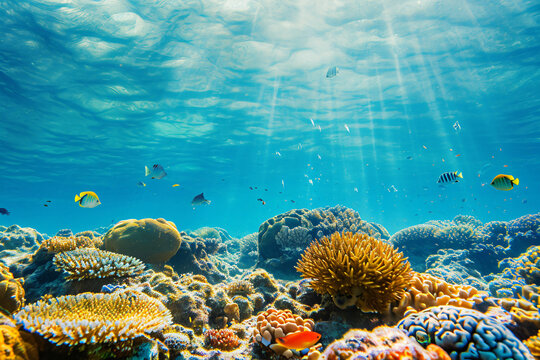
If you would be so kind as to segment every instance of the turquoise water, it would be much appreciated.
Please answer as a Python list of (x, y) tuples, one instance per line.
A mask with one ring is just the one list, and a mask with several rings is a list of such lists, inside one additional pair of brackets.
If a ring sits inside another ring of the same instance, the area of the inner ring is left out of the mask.
[[(21, 1), (0, 1), (0, 144), (0, 206), (8, 209), (12, 215), (0, 217), (0, 224), (30, 226), (52, 235), (60, 228), (91, 229), (128, 218), (161, 217), (174, 221), (180, 229), (220, 225), (236, 236), (257, 231), (263, 220), (294, 208), (311, 208), (341, 204), (357, 210), (363, 219), (381, 223), (392, 231), (432, 219), (450, 219), (459, 214), (471, 214), (483, 221), (508, 220), (539, 211), (540, 98), (537, 91), (540, 78), (540, 4), (528, 1), (422, 1), (296, 1)], [(488, 184), (500, 172), (520, 178), (520, 185), (508, 192), (497, 191)], [(76, 193), (95, 190), (103, 204), (93, 209), (80, 208), (73, 200)], [(439, 189), (435, 181), (445, 171), (462, 171), (464, 180)], [(169, 175), (159, 181), (144, 178), (144, 165), (162, 164)], [(211, 205), (192, 209), (191, 199), (203, 191)], [(324, 76), (331, 65), (340, 68), (335, 78)], [(462, 130), (453, 129), (457, 120)]]

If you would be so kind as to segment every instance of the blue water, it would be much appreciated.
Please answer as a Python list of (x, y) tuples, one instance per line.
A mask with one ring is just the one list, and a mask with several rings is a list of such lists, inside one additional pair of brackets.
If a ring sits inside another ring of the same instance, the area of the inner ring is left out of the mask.
[[(450, 219), (459, 214), (471, 214), (483, 221), (506, 220), (539, 211), (540, 137), (540, 5), (534, 1), (331, 1), (211, 0), (189, 1), (65, 0), (35, 1), (0, 1), (0, 206), (8, 209), (12, 215), (0, 217), (0, 224), (30, 226), (52, 235), (60, 228), (91, 229), (128, 218), (163, 217), (176, 223), (179, 229), (194, 229), (201, 226), (221, 226), (238, 236), (256, 231), (263, 220), (291, 209), (342, 204), (357, 210), (363, 219), (383, 223), (391, 232), (432, 219)], [(488, 184), (500, 172), (520, 178), (520, 185), (510, 192), (497, 191)], [(73, 195), (86, 190), (96, 191), (103, 204), (93, 209), (79, 208)], [(440, 189), (435, 182), (442, 171), (462, 171), (463, 181)], [(144, 178), (144, 165), (162, 164), (169, 175), (160, 181)], [(191, 199), (203, 191), (211, 205), (192, 209)], [(336, 77), (328, 79), (325, 75), (331, 65), (340, 68)], [(459, 133), (452, 126), (457, 120), (461, 126)], [(137, 181), (145, 181), (148, 187), (137, 187)]]

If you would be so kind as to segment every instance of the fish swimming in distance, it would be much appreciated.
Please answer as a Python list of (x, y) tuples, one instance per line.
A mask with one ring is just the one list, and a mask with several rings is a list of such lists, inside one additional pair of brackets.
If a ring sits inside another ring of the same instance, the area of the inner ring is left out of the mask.
[(89, 208), (93, 208), (101, 204), (101, 203), (96, 193), (91, 191), (86, 191), (74, 196), (75, 197), (75, 202), (78, 202), (80, 207)]
[(513, 189), (514, 185), (519, 185), (519, 179), (515, 178), (511, 175), (499, 174), (492, 180), (491, 184), (495, 189), (503, 191), (508, 191)]
[(136, 184), (141, 187), (145, 187), (146, 185), (144, 182), (140, 181)]
[(210, 204), (211, 202), (211, 201), (204, 198), (204, 194), (202, 192), (194, 197), (191, 203), (194, 206)]
[(334, 66), (333, 66), (328, 69), (326, 74), (326, 78), (334, 78), (339, 72), (339, 71), (338, 67)]
[(442, 184), (457, 182), (459, 182), (459, 178), (463, 178), (462, 173), (457, 174), (459, 173), (456, 171), (454, 172), (446, 172), (440, 175), (437, 181), (437, 183)]
[(0, 208), (0, 214), (5, 215), (10, 215), (10, 212), (5, 208)]
[(150, 174), (152, 179), (161, 179), (167, 175), (167, 174), (161, 164), (155, 164), (150, 168), (147, 166), (145, 166), (145, 176), (149, 176)]

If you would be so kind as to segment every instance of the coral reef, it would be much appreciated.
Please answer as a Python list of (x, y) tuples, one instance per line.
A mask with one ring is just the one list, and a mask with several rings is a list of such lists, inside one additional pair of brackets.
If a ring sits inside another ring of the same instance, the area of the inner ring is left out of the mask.
[(437, 254), (429, 255), (426, 261), (426, 269), (425, 273), (441, 278), (451, 284), (460, 284), (473, 286), (480, 290), (487, 290), (488, 286), (484, 281), (480, 272), (474, 269), (474, 263), (469, 257), (469, 250), (442, 249), (437, 251)]
[(365, 221), (361, 220), (357, 212), (351, 209), (341, 206), (321, 208), (312, 210), (304, 209), (296, 209), (276, 216), (266, 221), (260, 225), (258, 238), (259, 258), (258, 266), (268, 269), (283, 276), (290, 276), (295, 274), (288, 272), (299, 258), (303, 250), (314, 240), (318, 240), (337, 232), (349, 231), (354, 233), (359, 232), (377, 238), (381, 236), (378, 230)]
[(19, 310), (24, 305), (25, 299), (25, 291), (23, 287), (23, 279), (15, 279), (12, 274), (6, 266), (0, 263), (0, 309), (9, 312), (7, 313), (12, 313)]
[(239, 254), (238, 265), (243, 268), (247, 268), (255, 265), (257, 261), (258, 257), (258, 233), (253, 233), (243, 237), (239, 240), (240, 244)]
[(43, 241), (40, 246), (40, 249), (44, 249), (50, 253), (56, 253), (73, 250), (81, 248), (97, 248), (102, 246), (102, 239), (99, 237), (91, 237), (79, 235), (77, 236), (62, 237), (57, 235)]
[(71, 346), (85, 344), (114, 343), (147, 336), (152, 333), (160, 331), (171, 323), (172, 317), (169, 311), (162, 303), (144, 294), (136, 292), (121, 291), (110, 294), (81, 293), (75, 296), (65, 296), (43, 300), (26, 306), (13, 317), (28, 331), (38, 334), (58, 345), (66, 344)]
[(211, 329), (207, 331), (206, 330), (205, 335), (206, 343), (208, 347), (227, 351), (231, 351), (240, 346), (240, 340), (234, 331), (230, 329), (221, 329), (217, 330), (215, 329)]
[(351, 330), (345, 334), (343, 338), (335, 341), (326, 348), (322, 354), (318, 351), (314, 351), (310, 352), (308, 359), (313, 360), (344, 360), (351, 359), (374, 360), (395, 360), (399, 359), (416, 360), (451, 360), (450, 356), (439, 347), (434, 344), (426, 349), (422, 348), (418, 343), (411, 339), (403, 332), (397, 329), (385, 326), (381, 326), (376, 328), (371, 332), (355, 329)]
[(160, 219), (143, 219), (139, 220), (131, 219), (121, 221), (106, 233), (103, 238), (105, 250), (135, 257), (147, 263), (157, 264), (164, 263), (174, 256), (180, 247), (182, 239), (174, 223), (158, 218)]
[(240, 281), (235, 281), (231, 283), (227, 286), (227, 293), (231, 296), (240, 295), (244, 296), (252, 294), (256, 291), (255, 290), (251, 282), (244, 280), (238, 280)]
[(535, 359), (539, 359), (540, 357), (540, 332), (535, 336), (533, 336), (523, 342), (527, 346), (531, 353), (535, 358)]
[(443, 349), (455, 360), (475, 359), (486, 360), (491, 359), (510, 360), (533, 359), (527, 347), (518, 339), (502, 324), (478, 311), (451, 306), (437, 306), (418, 313), (409, 315), (398, 323), (398, 328), (405, 330), (409, 335), (425, 346), (429, 344), (436, 344)]
[(302, 256), (296, 268), (301, 273), (303, 278), (311, 279), (309, 286), (321, 294), (330, 294), (338, 307), (343, 308), (354, 304), (364, 311), (385, 311), (391, 302), (399, 300), (409, 284), (412, 274), (407, 260), (393, 247), (381, 241), (359, 233), (335, 233), (329, 238), (324, 238), (311, 244)]
[(139, 260), (133, 257), (97, 249), (85, 248), (62, 252), (55, 255), (53, 262), (58, 271), (63, 271), (67, 273), (66, 280), (77, 280), (116, 277), (134, 276), (140, 274), (144, 269), (144, 264)]
[(44, 236), (38, 232), (34, 229), (30, 228), (22, 228), (17, 225), (12, 225), (8, 227), (0, 227), (0, 251), (9, 250), (24, 249), (24, 251), (31, 251), (37, 248), (42, 241), (44, 240)]
[(6, 360), (36, 360), (39, 358), (37, 344), (31, 335), (20, 331), (12, 324), (0, 324), (0, 358)]

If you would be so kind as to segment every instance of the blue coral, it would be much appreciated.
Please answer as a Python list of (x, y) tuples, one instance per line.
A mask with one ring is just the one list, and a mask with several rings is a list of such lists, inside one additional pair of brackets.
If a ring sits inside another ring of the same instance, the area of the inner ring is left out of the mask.
[(508, 329), (502, 324), (493, 318), (475, 310), (460, 308), (452, 306), (439, 306), (427, 309), (419, 313), (409, 315), (397, 324), (398, 328), (407, 332), (409, 336), (415, 338), (424, 346), (435, 344), (442, 348), (451, 356), (452, 360), (490, 360), (494, 359), (505, 360), (533, 360), (531, 353), (525, 345)]

